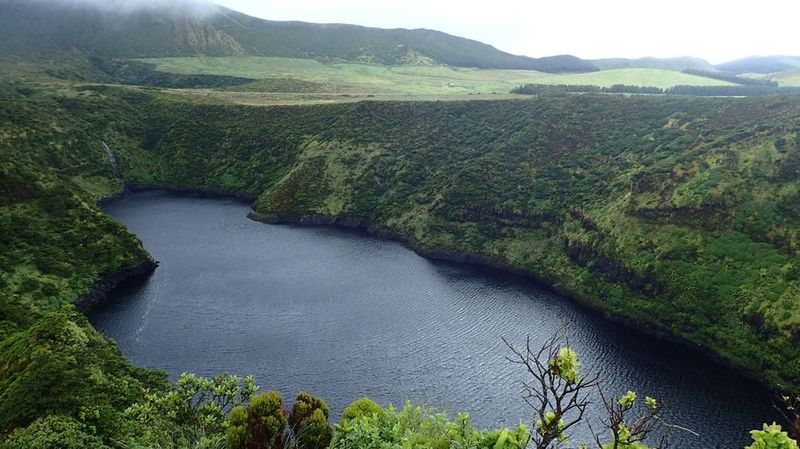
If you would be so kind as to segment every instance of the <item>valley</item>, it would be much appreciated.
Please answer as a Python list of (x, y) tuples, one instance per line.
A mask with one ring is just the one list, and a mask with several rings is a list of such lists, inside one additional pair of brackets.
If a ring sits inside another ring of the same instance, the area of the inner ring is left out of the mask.
[[(800, 117), (796, 98), (719, 99), (597, 96), (468, 102), (367, 102), (314, 106), (256, 107), (201, 104), (175, 100), (173, 95), (126, 88), (84, 88), (66, 95), (6, 88), (5, 137), (3, 228), (12, 229), (24, 222), (26, 231), (5, 242), (3, 289), (9, 295), (3, 310), (7, 335), (21, 334), (88, 292), (97, 277), (144, 263), (148, 258), (138, 240), (92, 205), (97, 200), (120, 192), (123, 186), (159, 186), (188, 189), (211, 188), (255, 197), (255, 217), (269, 221), (302, 221), (306, 216), (328, 224), (346, 219), (404, 239), (425, 254), (467, 254), (491, 264), (535, 276), (539, 282), (593, 307), (636, 322), (636, 327), (677, 336), (714, 351), (720, 357), (768, 383), (787, 386), (796, 383), (793, 296), (797, 229), (791, 219), (795, 178), (790, 175)], [(121, 169), (121, 179), (110, 162), (103, 143), (109, 145)], [(22, 366), (15, 368), (14, 378), (37, 372)], [(6, 414), (6, 425), (26, 419)]]
[[(786, 446), (752, 446), (748, 449), (795, 449), (800, 426), (800, 127), (799, 59), (791, 56), (748, 57), (718, 65), (693, 57), (584, 59), (569, 55), (531, 57), (512, 54), (474, 40), (425, 29), (383, 29), (351, 25), (263, 20), (212, 4), (146, 2), (125, 9), (84, 2), (0, 0), (0, 449), (223, 448), (351, 449), (380, 447), (538, 449), (595, 441), (600, 448), (661, 449), (654, 437), (668, 431), (681, 448), (737, 447), (770, 439)], [(537, 370), (518, 350), (527, 333), (545, 357), (538, 366), (563, 390), (590, 388), (587, 419), (568, 432), (559, 408), (546, 401), (539, 415), (518, 395)], [(640, 439), (624, 433), (643, 422), (661, 429)], [(616, 413), (624, 418), (616, 425), (593, 428)]]

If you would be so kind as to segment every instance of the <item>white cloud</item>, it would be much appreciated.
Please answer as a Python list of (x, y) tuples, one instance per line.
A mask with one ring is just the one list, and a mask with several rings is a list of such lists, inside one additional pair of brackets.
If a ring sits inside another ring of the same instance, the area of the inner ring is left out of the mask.
[[(485, 42), (505, 51), (532, 56), (571, 54), (584, 58), (697, 56), (717, 63), (752, 55), (790, 54), (800, 56), (800, 48), (796, 36), (796, 23), (800, 13), (800, 3), (796, 0), (762, 0), (742, 6), (738, 3), (709, 0), (676, 0), (658, 2), (645, 0), (489, 0), (482, 1), (420, 0), (210, 0), (229, 8), (269, 20), (298, 20), (323, 23), (346, 23), (387, 28), (429, 28)], [(198, 11), (207, 11), (203, 5), (209, 0), (23, 0), (27, 1), (93, 4), (112, 11), (125, 11), (150, 6), (193, 3)]]
[(389, 28), (430, 28), (486, 42), (508, 52), (537, 56), (568, 53), (587, 58), (656, 56), (663, 57), (692, 55), (718, 62), (756, 54), (800, 54), (796, 33), (796, 18), (800, 16), (800, 3), (795, 0), (763, 0), (742, 7), (732, 2), (694, 0), (674, 0), (667, 2), (640, 0), (617, 0), (595, 1), (573, 0), (535, 0), (447, 1), (413, 0), (397, 1), (353, 0), (216, 0), (219, 4), (265, 19), (348, 23)]
[(193, 9), (195, 13), (201, 14), (212, 13), (215, 9), (213, 2), (206, 0), (23, 0), (31, 3), (50, 4), (55, 4), (77, 6), (90, 5), (101, 10), (122, 13), (126, 13), (148, 8), (189, 8)]

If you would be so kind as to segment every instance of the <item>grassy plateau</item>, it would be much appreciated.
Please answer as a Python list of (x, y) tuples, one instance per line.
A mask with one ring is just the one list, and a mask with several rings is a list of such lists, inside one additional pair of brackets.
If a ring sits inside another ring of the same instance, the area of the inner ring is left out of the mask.
[[(317, 85), (321, 91), (354, 93), (426, 95), (507, 93), (521, 84), (576, 84), (606, 87), (616, 84), (623, 84), (666, 88), (678, 85), (731, 85), (726, 82), (669, 70), (655, 69), (621, 69), (575, 74), (555, 74), (526, 70), (479, 69), (442, 66), (387, 66), (345, 63), (329, 64), (307, 59), (264, 57), (176, 57), (141, 59), (156, 65), (157, 70), (170, 73), (238, 76), (257, 80), (268, 79), (290, 79)], [(252, 87), (258, 91), (260, 86), (256, 82)]]

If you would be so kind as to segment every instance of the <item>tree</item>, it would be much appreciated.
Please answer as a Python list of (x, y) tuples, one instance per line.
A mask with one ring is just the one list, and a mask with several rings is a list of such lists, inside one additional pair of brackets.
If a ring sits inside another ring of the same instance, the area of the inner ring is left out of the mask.
[[(644, 443), (659, 426), (674, 427), (695, 434), (691, 430), (664, 422), (659, 415), (663, 408), (663, 404), (652, 397), (645, 397), (645, 412), (635, 418), (630, 417), (636, 409), (637, 401), (636, 392), (628, 391), (616, 400), (610, 399), (600, 390), (599, 392), (607, 414), (606, 418), (600, 421), (613, 437), (610, 442), (603, 443), (600, 436), (592, 430), (598, 449), (646, 449), (650, 447)], [(667, 435), (663, 434), (659, 439), (656, 449), (664, 449), (668, 447)]]
[(252, 376), (242, 378), (238, 376), (224, 374), (208, 378), (185, 372), (167, 392), (155, 392), (146, 394), (144, 399), (126, 409), (125, 413), (127, 417), (148, 431), (148, 438), (155, 439), (147, 444), (166, 446), (169, 441), (191, 441), (197, 443), (210, 439), (221, 439), (230, 426), (230, 419), (226, 420), (228, 414), (239, 410), (243, 404), (250, 400), (254, 392), (258, 389)]
[(784, 405), (776, 407), (781, 413), (789, 426), (788, 430), (791, 437), (796, 439), (800, 439), (800, 395), (785, 395), (781, 397), (782, 404)]
[[(569, 345), (565, 330), (545, 341), (539, 349), (533, 349), (528, 336), (524, 350), (517, 350), (504, 339), (505, 343), (514, 354), (508, 360), (525, 368), (533, 380), (523, 381), (524, 399), (534, 412), (534, 430), (529, 438), (537, 449), (559, 448), (570, 439), (569, 430), (583, 421), (585, 412), (595, 391), (599, 394), (605, 408), (606, 417), (600, 421), (611, 436), (611, 441), (607, 442), (589, 426), (599, 449), (651, 449), (645, 443), (659, 426), (697, 434), (689, 429), (665, 422), (660, 415), (663, 405), (651, 397), (645, 397), (645, 412), (637, 417), (632, 417), (637, 409), (637, 396), (635, 392), (629, 391), (615, 400), (609, 398), (601, 389), (602, 382), (599, 373), (584, 375), (580, 372), (580, 363), (577, 354)], [(666, 437), (662, 435), (656, 449), (665, 449), (668, 443)]]
[(538, 350), (532, 349), (530, 337), (527, 338), (524, 350), (518, 350), (504, 339), (503, 341), (513, 353), (514, 357), (506, 357), (510, 362), (523, 366), (533, 381), (523, 381), (524, 399), (533, 410), (535, 426), (529, 437), (537, 449), (547, 449), (556, 443), (568, 441), (569, 437), (568, 431), (582, 420), (586, 409), (590, 402), (589, 398), (591, 390), (599, 386), (599, 373), (583, 377), (579, 371), (580, 365), (575, 351), (570, 348), (567, 341), (562, 347), (562, 337), (557, 334), (545, 342)]

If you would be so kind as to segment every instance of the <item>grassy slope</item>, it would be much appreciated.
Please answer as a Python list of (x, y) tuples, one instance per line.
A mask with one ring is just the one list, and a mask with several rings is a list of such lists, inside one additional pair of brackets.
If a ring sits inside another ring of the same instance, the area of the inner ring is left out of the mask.
[(144, 60), (156, 64), (159, 70), (179, 74), (201, 74), (237, 76), (256, 79), (273, 78), (287, 78), (337, 87), (340, 92), (424, 94), (483, 93), (505, 93), (522, 84), (529, 83), (556, 84), (588, 84), (602, 86), (625, 84), (666, 88), (676, 85), (730, 85), (730, 83), (668, 70), (652, 69), (624, 69), (578, 74), (553, 74), (524, 70), (485, 70), (439, 66), (384, 66), (353, 64), (323, 64), (314, 60), (283, 58), (244, 57), (240, 58), (157, 58)]
[(776, 81), (778, 81), (781, 86), (795, 86), (800, 87), (800, 68), (795, 70), (790, 70), (771, 75), (770, 78)]
[[(144, 262), (149, 258), (138, 240), (93, 206), (98, 198), (121, 190), (122, 183), (117, 179), (103, 147), (103, 140), (114, 148), (117, 138), (113, 131), (114, 124), (91, 123), (92, 113), (81, 109), (81, 96), (71, 92), (55, 101), (49, 98), (25, 100), (25, 96), (10, 89), (1, 89), (3, 106), (0, 110), (3, 137), (0, 141), (0, 194), (4, 199), (0, 215), (0, 226), (15, 232), (4, 232), (1, 238), (3, 250), (0, 258), (3, 274), (0, 278), (4, 299), (1, 321), (15, 323), (28, 323), (44, 312), (56, 310), (86, 293), (101, 275)], [(91, 264), (76, 264), (75, 260), (93, 260)], [(32, 90), (22, 89), (26, 95), (35, 95)], [(40, 102), (48, 105), (44, 110)]]
[(645, 57), (645, 58), (628, 59), (624, 58), (613, 58), (593, 60), (591, 61), (602, 70), (607, 70), (625, 68), (648, 68), (681, 71), (688, 69), (694, 69), (715, 72), (716, 68), (706, 61), (702, 59), (693, 57), (684, 57), (662, 58)]

